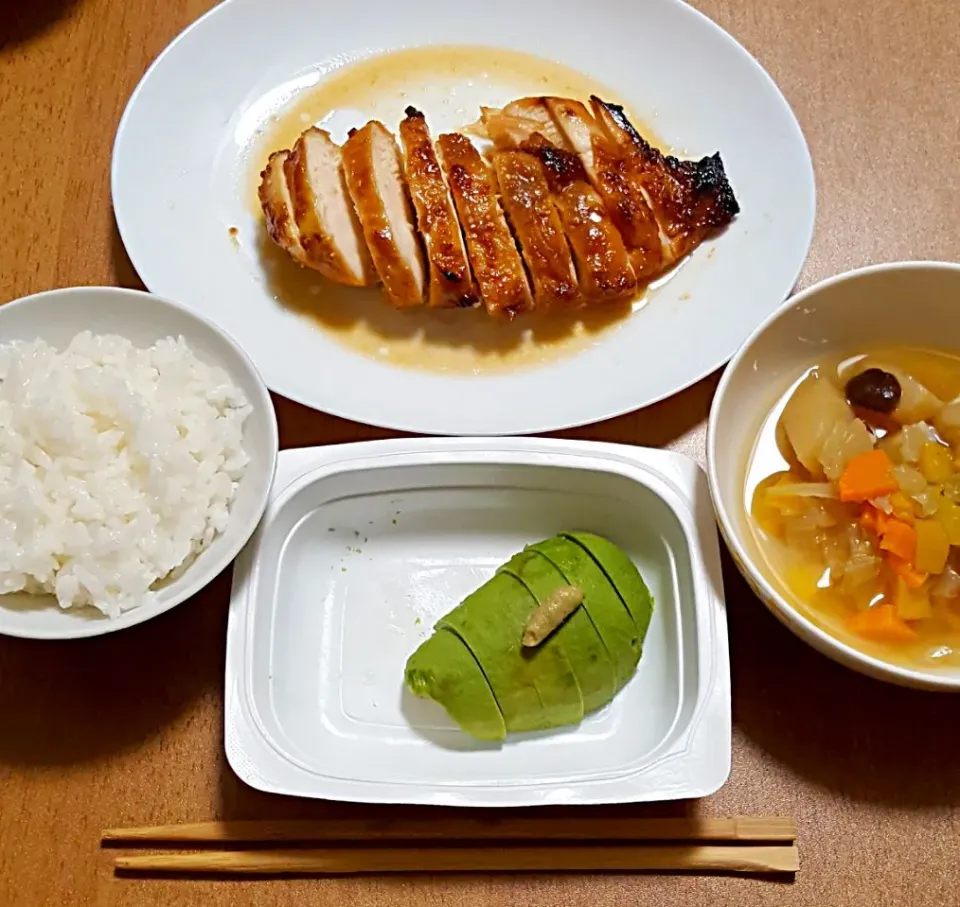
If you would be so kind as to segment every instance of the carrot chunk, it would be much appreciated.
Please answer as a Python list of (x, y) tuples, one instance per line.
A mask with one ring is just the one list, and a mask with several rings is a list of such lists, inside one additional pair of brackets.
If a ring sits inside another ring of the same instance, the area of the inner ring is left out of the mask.
[(899, 487), (893, 471), (893, 464), (886, 452), (878, 448), (859, 455), (850, 460), (839, 479), (838, 486), (840, 500), (846, 502), (867, 500), (896, 492)]
[(917, 589), (921, 587), (928, 578), (928, 574), (916, 570), (912, 564), (908, 561), (903, 559), (892, 553), (887, 553), (886, 558), (887, 562), (896, 575), (903, 579), (907, 586), (913, 589)]
[(880, 604), (858, 613), (848, 619), (848, 625), (852, 631), (866, 638), (886, 642), (909, 642), (916, 638), (916, 631), (897, 615), (896, 607), (891, 604)]
[(880, 548), (893, 554), (907, 562), (913, 562), (917, 548), (917, 533), (914, 527), (904, 521), (894, 518), (889, 518), (884, 521), (884, 525), (881, 533)]

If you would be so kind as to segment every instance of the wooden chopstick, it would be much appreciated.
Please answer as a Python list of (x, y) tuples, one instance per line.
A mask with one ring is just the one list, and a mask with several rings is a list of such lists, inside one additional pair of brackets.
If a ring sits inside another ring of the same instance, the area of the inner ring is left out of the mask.
[(397, 841), (436, 840), (569, 841), (722, 841), (793, 842), (797, 836), (795, 820), (789, 817), (742, 816), (725, 818), (585, 818), (581, 819), (523, 818), (484, 819), (459, 818), (420, 820), (344, 820), (231, 821), (109, 829), (103, 832), (102, 842), (112, 844), (145, 842), (200, 846), (230, 843)]
[(743, 845), (647, 846), (614, 845), (599, 847), (566, 846), (548, 847), (402, 848), (363, 849), (211, 851), (118, 856), (115, 865), (119, 871), (145, 873), (282, 875), (384, 873), (578, 871), (585, 872), (612, 871), (647, 871), (720, 872), (764, 874), (795, 873), (799, 868), (799, 857), (796, 845), (747, 846)]

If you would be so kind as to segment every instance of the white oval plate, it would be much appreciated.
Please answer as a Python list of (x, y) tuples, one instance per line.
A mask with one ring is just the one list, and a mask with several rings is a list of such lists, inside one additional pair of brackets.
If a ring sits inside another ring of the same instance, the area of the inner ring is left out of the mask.
[[(704, 16), (678, 0), (594, 0), (587, 15), (582, 0), (518, 4), (513, 0), (490, 0), (470, 10), (468, 41), (475, 44), (539, 52), (609, 85), (669, 145), (698, 156), (719, 150), (743, 211), (727, 232), (702, 248), (633, 316), (578, 354), (529, 370), (477, 376), (430, 373), (392, 366), (350, 350), (275, 301), (254, 250), (247, 252), (227, 232), (236, 225), (242, 237), (257, 228), (250, 207), (250, 150), (255, 134), (296, 89), (346, 61), (405, 46), (464, 43), (464, 25), (444, 0), (416, 0), (394, 7), (368, 0), (339, 5), (308, 0), (226, 0), (186, 30), (164, 51), (139, 84), (121, 121), (114, 147), (112, 189), (117, 223), (131, 260), (148, 287), (215, 320), (243, 344), (273, 390), (312, 407), (366, 423), (431, 434), (511, 434), (547, 431), (601, 420), (656, 402), (695, 382), (723, 364), (752, 330), (786, 298), (797, 278), (811, 241), (815, 206), (814, 178), (809, 152), (793, 113), (769, 76), (739, 44)], [(435, 129), (464, 125), (442, 122), (427, 98), (421, 102)]]

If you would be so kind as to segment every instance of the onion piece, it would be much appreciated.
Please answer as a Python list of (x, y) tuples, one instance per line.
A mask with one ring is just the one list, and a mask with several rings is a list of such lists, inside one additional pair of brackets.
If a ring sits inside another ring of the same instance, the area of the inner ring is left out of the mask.
[(930, 594), (932, 598), (947, 600), (954, 599), (960, 596), (960, 574), (953, 567), (948, 565), (930, 588)]
[(921, 421), (914, 424), (904, 426), (900, 432), (894, 436), (899, 442), (902, 459), (908, 463), (915, 463), (919, 461), (921, 451), (925, 443), (938, 441), (936, 433), (932, 427), (925, 422)]
[(892, 514), (894, 509), (889, 496), (883, 496), (871, 499), (869, 503), (873, 505), (877, 509), (888, 515)]
[(875, 436), (865, 422), (858, 418), (848, 422), (844, 421), (835, 422), (825, 439), (818, 458), (828, 479), (832, 481), (838, 480), (849, 462), (858, 456), (873, 449), (876, 442)]
[(910, 496), (918, 495), (922, 493), (927, 489), (928, 483), (923, 474), (917, 469), (910, 465), (905, 464), (893, 467), (893, 472), (901, 491)]
[(960, 399), (951, 402), (944, 407), (934, 420), (934, 425), (940, 437), (950, 445), (960, 444)]
[(928, 488), (919, 494), (911, 495), (911, 498), (919, 508), (921, 517), (930, 517), (937, 513), (939, 506), (940, 495), (935, 488)]

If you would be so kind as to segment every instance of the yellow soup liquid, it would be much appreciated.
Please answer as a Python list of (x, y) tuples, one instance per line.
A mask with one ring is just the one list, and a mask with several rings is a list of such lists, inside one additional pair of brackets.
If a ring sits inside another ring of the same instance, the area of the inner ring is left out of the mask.
[[(335, 140), (343, 141), (345, 129), (377, 118), (395, 131), (409, 104), (424, 110), (435, 134), (465, 126), (479, 119), (480, 105), (497, 106), (527, 95), (555, 94), (587, 99), (591, 93), (620, 104), (623, 100), (612, 89), (569, 67), (526, 53), (479, 46), (436, 46), (404, 49), (347, 64), (300, 91), (254, 136), (248, 204), (258, 219), (256, 251), (264, 267), (271, 295), (281, 304), (300, 313), (341, 344), (365, 356), (397, 366), (451, 374), (487, 374), (537, 367), (587, 349), (644, 304), (645, 296), (624, 304), (599, 307), (594, 311), (525, 316), (508, 325), (493, 319), (480, 310), (393, 309), (384, 299), (379, 288), (357, 289), (335, 285), (308, 269), (299, 267), (266, 236), (256, 194), (260, 172), (271, 151), (291, 147), (303, 130), (314, 124), (330, 129)], [(634, 122), (656, 141), (651, 129), (634, 118)]]
[(768, 578), (805, 617), (834, 637), (860, 651), (888, 662), (915, 668), (943, 666), (960, 666), (960, 603), (936, 610), (934, 616), (910, 623), (917, 632), (916, 638), (908, 642), (891, 643), (868, 640), (851, 631), (846, 623), (856, 610), (851, 599), (829, 586), (824, 565), (819, 559), (793, 549), (765, 528), (764, 509), (756, 494), (758, 487), (773, 475), (791, 469), (778, 444), (778, 425), (781, 414), (795, 388), (814, 367), (824, 376), (842, 375), (851, 364), (866, 356), (907, 372), (943, 401), (952, 401), (960, 396), (960, 357), (934, 351), (906, 348), (883, 348), (859, 351), (855, 354), (814, 363), (777, 402), (763, 422), (747, 468), (744, 503), (761, 563)]

